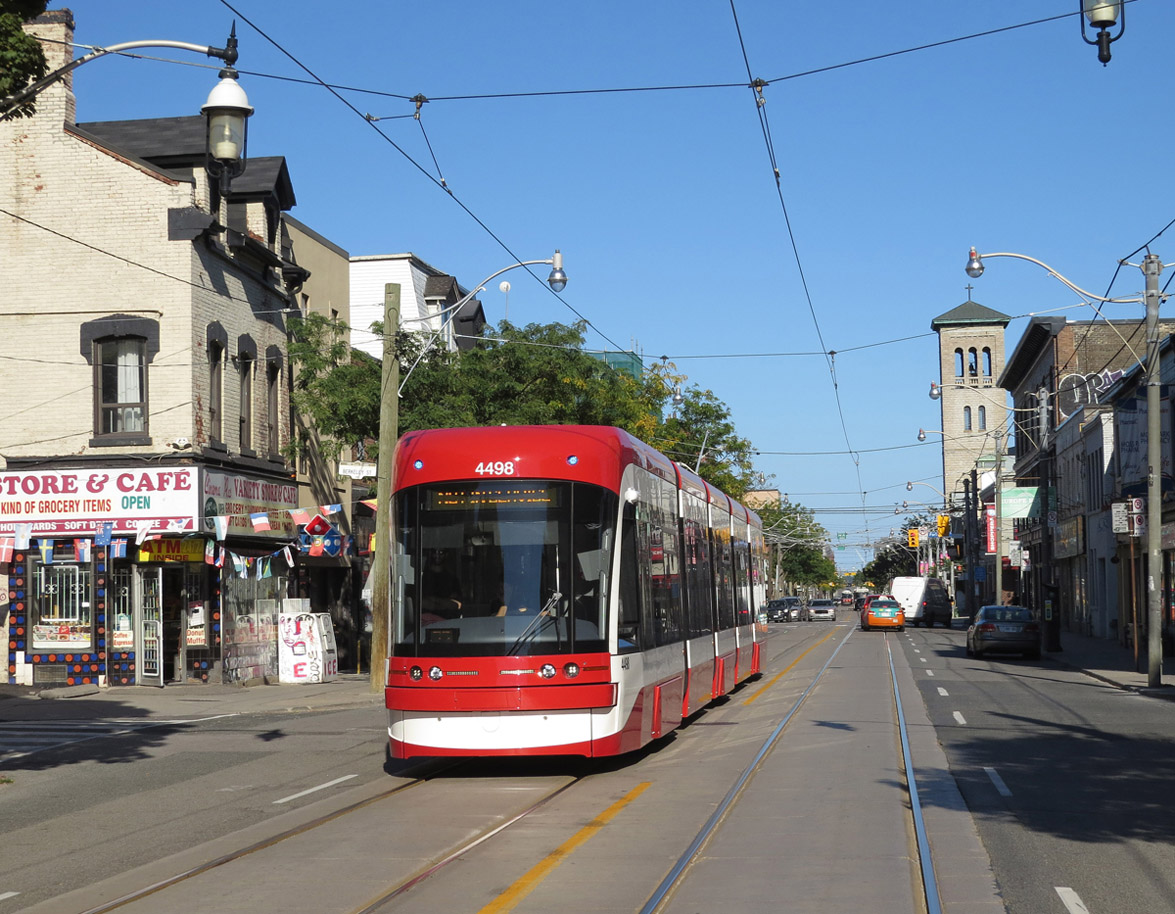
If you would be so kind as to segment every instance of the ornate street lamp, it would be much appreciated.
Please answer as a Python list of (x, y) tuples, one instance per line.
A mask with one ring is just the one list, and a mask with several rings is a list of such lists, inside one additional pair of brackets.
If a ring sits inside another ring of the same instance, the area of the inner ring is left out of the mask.
[[(1148, 687), (1162, 686), (1162, 633), (1163, 617), (1161, 521), (1162, 516), (1161, 491), (1161, 411), (1159, 337), (1158, 327), (1160, 303), (1166, 296), (1159, 290), (1159, 277), (1163, 270), (1173, 264), (1164, 264), (1157, 254), (1147, 253), (1140, 264), (1127, 264), (1139, 267), (1145, 278), (1144, 297), (1122, 298), (1108, 298), (1086, 291), (1041, 261), (1023, 254), (1003, 252), (981, 255), (971, 246), (965, 270), (970, 277), (977, 278), (984, 272), (983, 257), (1009, 257), (1037, 264), (1073, 291), (1086, 298), (1105, 303), (1125, 303), (1144, 304), (1147, 354), (1143, 367), (1147, 414), (1147, 542)], [(1098, 3), (1086, 0), (1086, 11), (1092, 6), (1120, 6), (1116, 3)], [(1109, 59), (1107, 42), (1105, 60)], [(1109, 15), (1103, 11), (1097, 15)]]
[[(1080, 18), (1082, 36), (1086, 44), (1098, 46), (1098, 59), (1105, 66), (1111, 60), (1110, 44), (1123, 36), (1125, 25), (1125, 4), (1117, 0), (1082, 0), (1084, 16)], [(1099, 30), (1095, 39), (1090, 39), (1086, 33), (1086, 18), (1091, 26)], [(1117, 22), (1119, 25), (1118, 34), (1111, 36), (1108, 30), (1113, 28)]]
[(227, 196), (231, 180), (243, 173), (246, 164), (247, 122), (254, 110), (249, 104), (246, 94), (237, 81), (239, 74), (231, 65), (236, 60), (235, 23), (227, 45), (233, 59), (219, 72), (220, 82), (213, 88), (201, 110), (206, 118), (206, 170), (210, 177), (218, 182), (220, 197)]

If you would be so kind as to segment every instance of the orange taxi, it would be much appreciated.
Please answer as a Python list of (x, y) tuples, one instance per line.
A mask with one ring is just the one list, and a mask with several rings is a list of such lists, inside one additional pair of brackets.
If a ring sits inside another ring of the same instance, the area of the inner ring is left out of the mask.
[(891, 628), (904, 632), (905, 624), (905, 617), (903, 607), (890, 595), (873, 595), (866, 598), (860, 613), (860, 626), (862, 630), (868, 630), (876, 628)]

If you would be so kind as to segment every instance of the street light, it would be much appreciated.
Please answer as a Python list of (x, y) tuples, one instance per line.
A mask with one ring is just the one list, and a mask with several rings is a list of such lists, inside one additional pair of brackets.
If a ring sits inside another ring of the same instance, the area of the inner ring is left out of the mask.
[[(374, 692), (384, 684), (384, 662), (388, 654), (391, 614), (391, 596), (390, 579), (391, 545), (390, 503), (393, 486), (393, 455), (398, 436), (398, 414), (399, 396), (402, 386), (399, 376), (399, 364), (395, 354), (395, 340), (400, 324), (400, 285), (388, 282), (385, 286), (383, 358), (381, 373), (381, 397), (377, 475), (377, 525), (371, 577), (373, 621), (371, 640), (371, 687)], [(561, 252), (557, 249), (551, 259), (516, 262), (491, 274), (459, 301), (445, 310), (452, 313), (437, 331), (438, 335), (459, 310), (496, 277), (512, 269), (539, 264), (549, 264), (553, 267), (546, 281), (556, 294), (565, 288), (568, 280), (564, 271)], [(405, 376), (404, 381), (420, 361), (419, 356)], [(376, 649), (383, 651), (383, 658), (376, 658)]]
[[(1082, 0), (1084, 16), (1080, 20), (1082, 36), (1085, 43), (1098, 46), (1098, 59), (1105, 66), (1111, 60), (1110, 44), (1123, 36), (1125, 25), (1125, 4), (1117, 0)], [(1086, 33), (1086, 18), (1093, 28), (1099, 29), (1095, 39), (1090, 39)], [(1112, 37), (1108, 31), (1120, 20), (1118, 33)]]
[[(1147, 555), (1148, 686), (1153, 688), (1161, 686), (1162, 660), (1162, 596), (1161, 587), (1162, 565), (1161, 532), (1161, 409), (1158, 324), (1160, 302), (1165, 296), (1160, 292), (1158, 281), (1163, 269), (1173, 265), (1163, 263), (1158, 255), (1148, 253), (1140, 264), (1128, 264), (1140, 268), (1145, 278), (1145, 292), (1142, 298), (1107, 298), (1086, 291), (1041, 261), (1023, 254), (1003, 252), (979, 255), (971, 246), (966, 269), (968, 275), (976, 279), (984, 273), (983, 258), (1008, 257), (1024, 260), (1040, 266), (1066, 286), (1084, 297), (1105, 303), (1123, 303), (1144, 304), (1147, 347), (1145, 374), (1147, 413)], [(1118, 6), (1116, 3), (1096, 3), (1086, 0), (1087, 12), (1091, 4), (1098, 6)], [(1108, 61), (1108, 43), (1105, 57)]]
[(0, 121), (10, 119), (26, 103), (82, 65), (109, 54), (142, 48), (167, 48), (193, 51), (221, 59), (227, 65), (219, 72), (220, 80), (201, 109), (207, 118), (206, 139), (206, 169), (210, 177), (218, 179), (222, 197), (227, 191), (229, 180), (245, 170), (246, 120), (253, 112), (244, 92), (236, 81), (238, 74), (233, 66), (238, 58), (237, 40), (234, 23), (225, 47), (221, 48), (168, 40), (145, 40), (126, 42), (95, 49), (50, 73), (43, 78), (0, 100)]
[[(245, 170), (247, 141), (247, 120), (255, 111), (249, 104), (246, 94), (237, 81), (239, 74), (230, 63), (219, 71), (220, 82), (214, 87), (201, 109), (206, 118), (206, 170), (210, 177), (218, 180), (218, 187), (221, 197), (227, 196), (231, 179), (240, 175)], [(235, 62), (237, 41), (234, 25), (228, 42)]]
[(415, 319), (417, 321), (429, 321), (442, 315), (448, 315), (418, 355), (416, 360), (400, 382), (397, 389), (398, 394), (402, 394), (404, 386), (412, 372), (430, 348), (433, 342), (460, 313), (461, 309), (478, 294), (483, 291), (494, 278), (512, 269), (540, 264), (552, 264), (552, 269), (546, 280), (551, 289), (558, 294), (566, 287), (568, 280), (564, 271), (561, 253), (557, 248), (552, 258), (514, 263), (497, 271), (489, 276), (454, 304), (434, 314)]

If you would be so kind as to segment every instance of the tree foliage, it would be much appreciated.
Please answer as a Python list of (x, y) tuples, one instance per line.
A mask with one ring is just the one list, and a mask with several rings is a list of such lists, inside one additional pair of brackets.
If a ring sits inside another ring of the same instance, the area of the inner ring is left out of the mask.
[(782, 505), (768, 504), (756, 509), (762, 521), (769, 552), (768, 576), (776, 594), (785, 592), (792, 587), (819, 587), (837, 578), (836, 563), (825, 554), (825, 545), (828, 541), (828, 532), (815, 521), (813, 511), (801, 505), (787, 503)]
[(932, 523), (932, 519), (924, 515), (906, 518), (900, 530), (876, 548), (874, 559), (863, 567), (858, 576), (858, 580), (868, 580), (874, 582), (875, 590), (882, 591), (895, 576), (918, 576), (918, 565), (916, 552), (908, 546), (908, 530)]
[[(47, 5), (47, 0), (0, 0), (0, 98), (12, 95), (45, 76), (47, 71), (47, 63), (40, 43), (32, 36), (22, 30), (23, 23), (43, 13)], [(9, 114), (10, 118), (31, 117), (35, 112), (35, 104), (30, 100)]]
[[(468, 426), (573, 424), (618, 426), (692, 468), (697, 465), (701, 476), (737, 499), (765, 482), (753, 469), (751, 443), (737, 435), (729, 409), (710, 391), (691, 386), (674, 405), (673, 394), (683, 379), (671, 373), (671, 365), (661, 362), (636, 377), (583, 351), (586, 324), (532, 324), (519, 328), (505, 321), (467, 350), (452, 352), (427, 334), (399, 332), (394, 342), (400, 368), (402, 392), (399, 408), (399, 434), (418, 429)], [(291, 398), (296, 413), (309, 418), (319, 437), (334, 453), (378, 440), (381, 363), (349, 348), (346, 325), (313, 314), (290, 322), (289, 355), (296, 372)], [(291, 447), (296, 451), (316, 444), (303, 429)], [(382, 335), (382, 324), (376, 321), (372, 331)]]

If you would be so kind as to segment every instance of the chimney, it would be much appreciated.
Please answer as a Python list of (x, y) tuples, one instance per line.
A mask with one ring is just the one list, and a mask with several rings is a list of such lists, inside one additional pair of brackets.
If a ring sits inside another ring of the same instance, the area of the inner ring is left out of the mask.
[[(74, 58), (73, 44), (75, 25), (72, 11), (68, 9), (47, 11), (24, 24), (24, 30), (38, 39), (41, 43), (47, 61), (47, 72), (52, 72), (70, 63)], [(46, 122), (62, 122), (72, 126), (76, 120), (76, 99), (72, 91), (72, 71), (58, 82), (53, 84), (40, 93), (36, 98), (37, 118), (46, 118)]]

